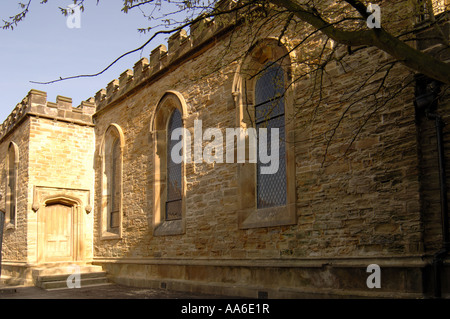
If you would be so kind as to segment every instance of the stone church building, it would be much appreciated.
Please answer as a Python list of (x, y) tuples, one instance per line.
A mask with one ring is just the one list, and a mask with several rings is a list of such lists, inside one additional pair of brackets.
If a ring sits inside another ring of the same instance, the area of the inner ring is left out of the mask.
[[(66, 275), (67, 266), (78, 265), (87, 281), (90, 273), (102, 271), (109, 281), (132, 286), (261, 298), (336, 297), (354, 296), (415, 298), (450, 295), (446, 172), (450, 162), (449, 105), (447, 88), (412, 72), (379, 49), (341, 47), (303, 23), (294, 23), (285, 28), (286, 15), (255, 8), (250, 12), (205, 19), (170, 36), (167, 46), (161, 45), (90, 98), (74, 108), (71, 98), (58, 96), (55, 102), (47, 101), (46, 92), (31, 90), (0, 126), (0, 208), (6, 212), (2, 252), (2, 282), (45, 286), (52, 276)], [(237, 138), (228, 139), (227, 129), (279, 128), (278, 166), (274, 173), (263, 174), (267, 162), (252, 160), (249, 135), (244, 139), (246, 155), (239, 154)], [(427, 20), (411, 17), (392, 24), (393, 29), (413, 30), (418, 39), (411, 44), (449, 62), (449, 54), (430, 36), (435, 30), (426, 27)], [(382, 19), (399, 16), (411, 1), (394, 1), (386, 8)], [(379, 287), (371, 285), (369, 265), (379, 265)], [(178, 144), (187, 155), (181, 163), (170, 156)], [(198, 151), (216, 155), (214, 163), (195, 158)], [(448, 37), (448, 10), (440, 13), (442, 28)], [(174, 140), (173, 133), (181, 128), (192, 137)], [(220, 6), (235, 6), (234, 1), (220, 1)]]

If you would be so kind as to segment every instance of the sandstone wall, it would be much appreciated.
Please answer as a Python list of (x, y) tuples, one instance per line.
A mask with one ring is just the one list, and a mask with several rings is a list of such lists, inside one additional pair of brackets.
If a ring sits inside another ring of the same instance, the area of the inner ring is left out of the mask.
[[(5, 272), (9, 275), (20, 277), (29, 275), (24, 273), (26, 267), (37, 263), (37, 253), (43, 243), (38, 241), (38, 235), (43, 232), (42, 225), (38, 225), (39, 216), (44, 213), (42, 208), (48, 199), (66, 196), (70, 198), (79, 199), (83, 209), (93, 204), (93, 183), (94, 177), (93, 164), (94, 142), (93, 126), (91, 116), (94, 110), (93, 104), (86, 101), (78, 108), (73, 108), (70, 98), (58, 96), (56, 103), (48, 102), (45, 92), (31, 90), (27, 96), (16, 107), (0, 128), (2, 153), (4, 157), (1, 162), (2, 180), (0, 187), (3, 197), (1, 206), (4, 210), (6, 201), (7, 152), (10, 142), (17, 144), (19, 160), (18, 167), (17, 220), (15, 227), (7, 224), (4, 230), (3, 261)], [(93, 216), (85, 213), (83, 217), (84, 232), (82, 241), (85, 246), (86, 257), (92, 258), (92, 240)]]
[[(421, 205), (422, 217), (424, 225), (424, 246), (426, 251), (431, 254), (439, 250), (442, 246), (442, 232), (440, 184), (438, 153), (438, 148), (436, 134), (436, 127), (435, 120), (427, 115), (424, 110), (417, 111), (417, 124), (419, 136), (419, 150), (418, 154), (420, 161), (421, 199)], [(450, 105), (449, 100), (448, 86), (442, 85), (440, 89), (439, 97), (431, 111), (433, 113), (439, 114), (442, 118), (443, 124), (443, 138), (445, 157), (445, 166), (448, 186), (448, 176), (450, 159), (449, 146), (449, 109)], [(450, 61), (450, 50), (443, 45), (439, 40), (439, 32), (434, 28), (429, 28), (417, 33), (417, 44), (418, 48), (435, 56), (442, 61)], [(448, 21), (448, 11), (439, 17), (444, 21), (439, 25), (442, 32), (448, 36), (450, 33), (450, 24)]]
[[(42, 118), (30, 117), (30, 132), (29, 161), (30, 177), (28, 187), (28, 196), (30, 200), (27, 207), (29, 231), (28, 249), (30, 262), (36, 262), (39, 228), (38, 224), (39, 214), (43, 214), (43, 201), (49, 198), (66, 197), (81, 201), (81, 215), (83, 228), (82, 241), (86, 249), (86, 261), (92, 258), (93, 244), (92, 236), (93, 230), (93, 215), (91, 211), (86, 212), (85, 207), (93, 204), (93, 188), (94, 172), (93, 168), (94, 146), (94, 128), (89, 125), (83, 125)], [(33, 205), (39, 205), (39, 210), (35, 211)]]
[[(413, 82), (404, 88), (405, 79), (412, 80), (410, 72), (399, 65), (392, 67), (383, 89), (376, 98), (388, 97), (388, 102), (375, 104), (369, 97), (362, 99), (382, 83), (385, 71), (370, 77), (381, 65), (389, 62), (389, 57), (374, 49), (359, 51), (345, 60), (350, 70), (346, 72), (338, 65), (327, 70), (323, 85), (321, 107), (315, 108), (319, 93), (311, 94), (315, 78), (307, 75), (295, 84), (295, 147), (298, 224), (292, 226), (272, 227), (243, 230), (238, 229), (237, 214), (239, 198), (237, 180), (237, 164), (215, 164), (187, 165), (187, 197), (186, 234), (178, 236), (152, 237), (152, 216), (153, 144), (149, 130), (152, 113), (163, 93), (169, 89), (182, 93), (188, 107), (187, 127), (192, 127), (193, 119), (202, 119), (204, 127), (236, 127), (236, 113), (232, 93), (233, 78), (249, 37), (244, 28), (220, 40), (206, 52), (175, 67), (128, 96), (100, 109), (96, 116), (96, 150), (109, 123), (117, 123), (124, 131), (126, 143), (124, 154), (123, 238), (119, 240), (95, 240), (96, 258), (154, 257), (159, 258), (293, 258), (369, 256), (412, 256), (421, 253), (421, 230), (416, 129), (414, 121)], [(327, 137), (344, 111), (346, 117), (327, 149)], [(305, 56), (305, 49), (324, 42), (319, 38), (313, 38), (309, 43), (291, 55), (298, 57)], [(99, 210), (99, 157), (96, 157), (96, 209)], [(346, 111), (351, 102), (337, 103), (341, 98), (357, 90), (353, 96), (355, 103)], [(264, 34), (268, 36), (276, 34), (279, 30), (275, 19)], [(224, 61), (220, 72), (212, 72), (210, 66), (217, 66), (218, 59)], [(367, 79), (368, 86), (358, 91), (362, 79)], [(302, 70), (294, 64), (294, 73), (299, 74)], [(296, 42), (288, 42), (288, 46), (293, 47)]]
[(18, 167), (16, 225), (5, 225), (3, 232), (2, 262), (8, 261), (13, 262), (25, 262), (27, 259), (27, 232), (28, 228), (26, 211), (29, 200), (27, 196), (27, 188), (29, 177), (29, 164), (28, 160), (30, 121), (27, 118), (18, 125), (16, 129), (8, 134), (3, 136), (0, 142), (0, 150), (2, 157), (0, 162), (1, 176), (1, 180), (0, 191), (2, 195), (0, 206), (3, 211), (6, 211), (6, 183), (8, 171), (7, 163), (8, 149), (11, 142), (17, 144), (19, 151), (19, 162)]
[[(113, 280), (125, 284), (228, 294), (255, 297), (255, 290), (278, 297), (317, 293), (371, 295), (392, 293), (419, 296), (430, 287), (421, 283), (430, 275), (425, 258), (440, 246), (439, 201), (436, 151), (432, 123), (417, 116), (414, 106), (414, 91), (416, 80), (412, 72), (377, 49), (339, 46), (318, 34), (303, 42), (301, 36), (313, 31), (304, 24), (296, 24), (287, 29), (281, 41), (289, 53), (287, 102), (287, 134), (295, 166), (286, 178), (295, 184), (295, 222), (281, 226), (241, 228), (242, 178), (243, 165), (234, 163), (185, 164), (186, 208), (182, 235), (155, 235), (155, 213), (154, 181), (157, 174), (154, 159), (155, 146), (152, 122), (159, 101), (167, 91), (180, 93), (186, 103), (185, 125), (193, 133), (194, 120), (202, 120), (203, 128), (238, 128), (244, 109), (240, 107), (251, 99), (252, 89), (239, 82), (248, 49), (252, 47), (251, 56), (272, 56), (261, 45), (263, 39), (277, 40), (284, 27), (285, 16), (281, 15), (262, 23), (257, 19), (242, 20), (237, 27), (227, 24), (225, 17), (200, 22), (192, 27), (190, 35), (181, 30), (169, 38), (168, 47), (160, 46), (153, 50), (149, 60), (142, 59), (78, 108), (72, 108), (70, 99), (59, 97), (56, 103), (47, 103), (44, 92), (32, 91), (26, 104), (29, 115), (18, 124), (16, 116), (23, 116), (25, 110), (19, 107), (1, 128), (3, 155), (10, 141), (18, 143), (20, 154), (18, 227), (5, 231), (4, 260), (36, 262), (38, 241), (38, 219), (45, 197), (64, 195), (82, 198), (84, 257), (104, 266)], [(105, 202), (103, 144), (105, 132), (112, 123), (119, 126), (124, 135), (122, 178), (122, 211), (120, 236), (103, 236), (102, 215)], [(403, 2), (396, 2), (383, 17), (395, 18), (389, 31), (411, 30), (413, 24)], [(365, 268), (374, 262), (383, 268), (383, 288), (375, 292), (367, 290)], [(333, 60), (314, 73), (310, 71), (322, 62), (316, 55), (334, 51)], [(447, 121), (448, 97), (444, 97), (439, 109)], [(4, 194), (6, 170), (2, 160), (2, 183), (0, 189)], [(11, 123), (19, 126), (8, 132)], [(95, 101), (96, 112), (91, 120)]]

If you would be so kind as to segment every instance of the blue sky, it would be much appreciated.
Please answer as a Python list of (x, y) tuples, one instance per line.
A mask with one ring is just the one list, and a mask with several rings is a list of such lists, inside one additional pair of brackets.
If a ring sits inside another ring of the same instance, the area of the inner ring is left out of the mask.
[[(85, 0), (85, 12), (81, 13), (81, 28), (67, 28), (66, 19), (57, 7), (66, 7), (73, 2), (69, 0), (49, 0), (49, 3), (41, 5), (39, 0), (34, 0), (31, 4), (30, 11), (25, 19), (13, 31), (0, 29), (0, 68), (2, 75), (0, 79), (0, 124), (4, 121), (14, 108), (27, 94), (31, 88), (47, 92), (47, 100), (55, 103), (57, 94), (73, 98), (73, 106), (77, 106), (84, 100), (88, 99), (127, 69), (132, 69), (134, 64), (142, 57), (149, 57), (151, 50), (166, 41), (167, 35), (162, 35), (147, 46), (144, 50), (125, 57), (102, 75), (92, 78), (84, 78), (64, 81), (48, 85), (33, 84), (29, 81), (43, 82), (80, 74), (91, 74), (100, 71), (121, 54), (138, 47), (145, 42), (150, 35), (139, 34), (138, 28), (147, 27), (149, 23), (139, 10), (133, 10), (126, 14), (120, 11), (123, 5), (123, 0), (101, 0), (97, 7), (96, 0)], [(18, 0), (3, 0), (0, 4), (0, 18), (5, 19), (19, 12)]]

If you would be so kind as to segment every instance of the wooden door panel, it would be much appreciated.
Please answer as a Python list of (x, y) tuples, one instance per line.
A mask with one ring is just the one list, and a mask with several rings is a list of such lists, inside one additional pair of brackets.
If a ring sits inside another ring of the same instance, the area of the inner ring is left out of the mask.
[(72, 260), (73, 252), (73, 207), (60, 204), (53, 204), (45, 207), (45, 238), (44, 247), (45, 255), (44, 257), (46, 261), (53, 261)]

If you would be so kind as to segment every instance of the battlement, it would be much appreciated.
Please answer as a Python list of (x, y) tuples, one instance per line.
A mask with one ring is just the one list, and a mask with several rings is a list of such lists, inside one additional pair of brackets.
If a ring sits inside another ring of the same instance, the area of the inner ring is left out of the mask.
[(86, 125), (92, 125), (92, 116), (95, 112), (95, 105), (93, 97), (83, 102), (77, 107), (72, 107), (72, 99), (64, 96), (57, 96), (56, 102), (47, 102), (47, 92), (35, 90), (30, 90), (28, 94), (14, 109), (6, 119), (0, 126), (0, 139), (2, 138), (16, 126), (27, 114), (39, 117), (50, 118), (56, 120), (61, 120)]
[[(204, 18), (191, 25), (189, 35), (186, 30), (181, 29), (170, 36), (168, 40), (168, 47), (162, 44), (152, 50), (149, 59), (143, 58), (134, 64), (133, 70), (128, 69), (121, 74), (118, 79), (113, 80), (95, 94), (95, 104), (98, 111), (127, 93), (134, 88), (149, 78), (170, 65), (176, 60), (186, 54), (195, 50), (199, 47), (235, 21), (236, 15), (223, 14), (218, 16), (214, 19)], [(217, 5), (221, 11), (229, 10), (236, 6), (238, 2), (231, 0), (222, 0)]]
[[(134, 64), (134, 67), (123, 72), (118, 79), (114, 79), (92, 97), (82, 103), (77, 107), (72, 107), (72, 99), (58, 95), (55, 102), (48, 102), (46, 92), (31, 90), (28, 94), (14, 109), (0, 127), (0, 139), (4, 136), (27, 114), (82, 124), (92, 125), (92, 115), (114, 101), (125, 95), (133, 89), (165, 68), (184, 55), (196, 50), (203, 44), (207, 42), (235, 21), (236, 15), (222, 14), (212, 19), (200, 16), (198, 21), (190, 26), (190, 33), (182, 29), (171, 35), (168, 40), (168, 48), (164, 45), (160, 45), (151, 51), (149, 59), (143, 58)], [(223, 0), (218, 2), (217, 7), (221, 11), (225, 12), (237, 6), (237, 1), (231, 0)]]

